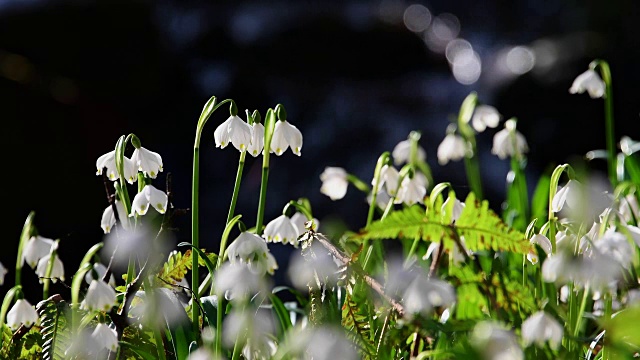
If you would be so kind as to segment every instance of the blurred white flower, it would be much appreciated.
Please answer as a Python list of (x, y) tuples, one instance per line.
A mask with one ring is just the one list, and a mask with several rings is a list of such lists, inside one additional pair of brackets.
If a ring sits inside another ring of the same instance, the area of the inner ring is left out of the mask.
[(469, 147), (467, 142), (459, 135), (452, 133), (448, 133), (438, 147), (437, 152), (438, 163), (441, 165), (446, 165), (450, 161), (457, 161), (463, 159), (469, 152)]
[(474, 326), (470, 341), (476, 350), (481, 353), (484, 359), (489, 360), (524, 360), (524, 354), (518, 343), (517, 339), (514, 333), (500, 325), (491, 321), (481, 321)]
[(200, 347), (194, 351), (190, 353), (186, 360), (224, 360), (224, 357), (216, 357), (213, 352), (209, 349), (205, 347)]
[(339, 167), (326, 167), (320, 176), (322, 183), (320, 191), (325, 195), (331, 198), (331, 200), (337, 200), (342, 199), (345, 195), (348, 187), (347, 172), (343, 168)]
[(81, 308), (92, 311), (109, 311), (112, 307), (117, 305), (117, 300), (115, 290), (108, 284), (101, 280), (95, 280), (94, 278), (91, 282), (87, 291), (84, 299), (81, 304)]
[(269, 286), (266, 279), (263, 275), (254, 272), (245, 264), (238, 262), (233, 263), (229, 262), (225, 262), (217, 271), (214, 280), (214, 286), (217, 296), (224, 296), (228, 299), (238, 300), (241, 301), (250, 298), (257, 293), (266, 292)]
[(130, 315), (133, 317), (128, 320), (133, 323), (137, 323), (156, 328), (161, 329), (187, 323), (191, 320), (185, 310), (185, 304), (181, 301), (173, 290), (161, 286), (150, 291), (138, 291), (135, 296), (130, 309)]
[[(94, 263), (92, 270), (87, 272), (85, 275), (85, 282), (90, 285), (93, 279), (101, 280), (107, 270), (106, 266), (100, 263)], [(113, 287), (115, 287), (115, 279), (112, 273), (109, 278), (109, 282), (107, 283)], [(94, 278), (93, 272), (95, 272), (96, 277)]]
[(251, 125), (251, 140), (250, 144), (246, 150), (254, 157), (256, 157), (263, 152), (264, 142), (264, 134), (265, 130), (264, 126), (260, 123), (255, 123)]
[[(453, 263), (457, 265), (465, 262), (466, 258), (464, 254), (460, 250), (458, 246), (454, 246), (452, 252), (449, 254), (452, 258)], [(431, 256), (435, 254), (439, 251), (440, 243), (439, 241), (432, 241), (427, 250), (425, 254), (422, 258), (424, 260), (431, 258)], [(473, 252), (465, 248), (467, 255), (472, 256)], [(464, 247), (464, 238), (461, 237), (461, 242)]]
[[(381, 168), (380, 175), (380, 182), (378, 186), (378, 191), (384, 185), (388, 195), (393, 196), (395, 195), (398, 189), (399, 177), (399, 172), (393, 166), (389, 165), (385, 165)], [(370, 184), (375, 187), (375, 177)]]
[(595, 249), (601, 254), (606, 255), (614, 259), (621, 266), (628, 269), (633, 265), (634, 250), (625, 235), (612, 229), (608, 229), (602, 236), (601, 238), (594, 242)]
[[(535, 234), (530, 240), (531, 244), (540, 246), (547, 255), (551, 254), (552, 249), (552, 245), (550, 240), (544, 235), (540, 234)], [(533, 265), (537, 264), (539, 260), (538, 255), (535, 249), (527, 254), (527, 258)]]
[(161, 156), (157, 153), (149, 150), (143, 147), (139, 147), (134, 150), (131, 160), (133, 161), (139, 171), (143, 172), (144, 175), (150, 178), (155, 179), (158, 173), (163, 171), (163, 164)]
[(291, 334), (288, 339), (291, 343), (292, 353), (296, 355), (295, 359), (332, 360), (338, 359), (343, 360), (355, 360), (360, 358), (356, 350), (356, 345), (352, 343), (346, 335), (343, 328), (329, 325), (320, 325), (313, 327), (306, 327)]
[(34, 308), (27, 300), (23, 299), (18, 299), (12, 307), (7, 314), (6, 323), (13, 331), (17, 330), (23, 323), (27, 328), (34, 324), (39, 320), (39, 316)]
[(8, 272), (8, 270), (4, 267), (2, 263), (0, 263), (0, 286), (3, 285), (5, 276)]
[(32, 236), (27, 242), (24, 247), (22, 255), (23, 261), (27, 263), (31, 268), (35, 268), (40, 258), (49, 254), (52, 247), (54, 243), (54, 240), (37, 235), (38, 236)]
[(410, 317), (417, 314), (422, 314), (426, 316), (430, 315), (435, 307), (449, 307), (456, 301), (455, 289), (447, 282), (440, 280), (426, 277), (419, 275), (414, 278), (405, 291), (402, 297), (402, 301), (404, 305), (406, 316)]
[(451, 221), (452, 223), (456, 221), (460, 216), (465, 207), (465, 203), (461, 202), (459, 199), (450, 197), (447, 197), (447, 198), (444, 202), (440, 210), (444, 213), (448, 207), (452, 200), (454, 202), (451, 217)]
[(283, 121), (277, 121), (275, 127), (271, 144), (271, 149), (269, 150), (279, 156), (282, 155), (290, 146), (293, 153), (299, 156), (301, 155), (301, 149), (303, 142), (303, 138), (301, 132), (294, 126), (285, 120)]
[(167, 231), (159, 231), (148, 226), (143, 222), (137, 225), (134, 229), (120, 229), (117, 233), (113, 231), (104, 236), (104, 247), (100, 252), (110, 257), (113, 255), (111, 267), (114, 273), (126, 272), (130, 258), (148, 261), (148, 264), (155, 264), (166, 260), (165, 256), (170, 252), (175, 240), (172, 233)]
[[(384, 210), (386, 207), (388, 203), (391, 198), (385, 189), (380, 189), (376, 195), (376, 203), (378, 207)], [(369, 205), (371, 204), (372, 196), (372, 192), (369, 192), (366, 198), (366, 200)]]
[[(56, 255), (53, 261), (53, 267), (52, 271), (50, 275), (50, 280), (55, 283), (56, 283), (59, 278), (62, 282), (65, 280), (64, 273), (64, 268), (63, 264), (58, 255)], [(49, 263), (50, 258), (50, 254), (47, 254), (38, 261), (37, 267), (35, 271), (39, 278), (39, 282), (43, 283)]]
[(223, 149), (231, 142), (235, 148), (242, 152), (247, 150), (247, 149), (251, 143), (252, 134), (252, 127), (236, 115), (228, 117), (228, 119), (218, 126), (214, 132), (214, 138), (216, 146)]
[(311, 245), (300, 252), (296, 252), (292, 254), (287, 271), (288, 276), (294, 286), (300, 290), (307, 290), (309, 286), (317, 288), (321, 285), (326, 284), (330, 286), (335, 284), (338, 280), (337, 275), (338, 267), (329, 251), (315, 240)]
[[(108, 234), (116, 223), (116, 218), (113, 210), (113, 206), (109, 205), (103, 212), (101, 223), (101, 227), (106, 235)], [(119, 200), (115, 200), (115, 204), (118, 215), (118, 219), (121, 225), (125, 227), (127, 226), (127, 222), (126, 213), (124, 206)]]
[[(97, 170), (96, 175), (102, 175), (103, 169), (107, 167), (106, 174), (110, 180), (114, 181), (118, 179), (118, 175), (117, 170), (115, 159), (115, 150), (112, 151), (101, 156), (97, 159), (96, 164)], [(123, 164), (125, 180), (130, 184), (132, 184), (137, 181), (137, 168), (135, 162), (125, 156), (123, 158)]]
[(278, 267), (275, 259), (269, 250), (263, 238), (253, 233), (244, 231), (229, 245), (227, 252), (229, 261), (234, 262), (238, 261), (247, 264), (253, 272), (264, 275), (267, 272), (272, 275)]
[(600, 98), (605, 96), (605, 92), (606, 86), (604, 82), (597, 73), (593, 70), (590, 69), (577, 76), (569, 90), (570, 94), (583, 93), (587, 91), (591, 98)]
[(492, 154), (496, 155), (501, 159), (505, 159), (508, 157), (520, 156), (529, 151), (528, 145), (526, 140), (522, 134), (516, 130), (516, 126), (515, 121), (511, 120), (505, 121), (505, 128), (495, 134), (493, 140)]
[[(409, 161), (410, 159), (411, 141), (408, 139), (400, 142), (395, 146), (392, 152), (392, 156), (394, 160), (394, 165), (399, 166)], [(422, 161), (426, 161), (426, 153), (424, 149), (418, 144), (417, 151), (417, 160)]]
[[(291, 221), (297, 230), (298, 232), (298, 237), (303, 234), (307, 231), (306, 224), (308, 220), (306, 216), (300, 212), (297, 212), (291, 217)], [(319, 225), (319, 220), (313, 217), (312, 222), (312, 229), (317, 232)]]
[(95, 341), (97, 345), (101, 348), (105, 348), (113, 352), (117, 351), (118, 345), (118, 341), (117, 334), (116, 330), (111, 328), (107, 324), (101, 323), (96, 326), (96, 327), (92, 333), (91, 336)]
[(235, 309), (224, 319), (223, 327), (222, 340), (224, 345), (229, 348), (233, 348), (238, 340), (240, 346), (250, 345), (248, 350), (247, 348), (247, 353), (259, 353), (265, 355), (270, 355), (269, 335), (274, 333), (275, 327), (272, 318), (266, 313), (249, 309), (244, 311)]
[(404, 203), (408, 205), (412, 205), (416, 203), (423, 203), (424, 199), (426, 195), (426, 187), (427, 181), (425, 177), (420, 173), (416, 173), (413, 178), (406, 176), (403, 180), (399, 189), (396, 197), (394, 202), (397, 204)]
[(479, 105), (475, 107), (474, 112), (472, 116), (471, 121), (473, 128), (479, 133), (484, 131), (487, 127), (492, 128), (497, 127), (501, 119), (501, 115), (494, 106), (487, 105)]
[(557, 212), (561, 211), (565, 203), (567, 203), (569, 207), (573, 208), (577, 207), (580, 203), (581, 196), (583, 195), (583, 189), (582, 185), (579, 181), (575, 180), (569, 180), (564, 187), (558, 186), (558, 189), (552, 200), (552, 208), (553, 212)]
[(618, 204), (618, 211), (624, 222), (628, 223), (635, 219), (640, 220), (640, 207), (636, 198), (635, 194), (629, 194), (622, 198), (621, 198)]
[(265, 226), (263, 236), (267, 242), (281, 242), (284, 244), (288, 243), (295, 246), (298, 246), (298, 230), (297, 228), (289, 217), (283, 214), (270, 222)]
[(521, 330), (522, 332), (522, 338), (525, 346), (528, 346), (533, 343), (542, 348), (548, 340), (551, 349), (558, 349), (562, 340), (564, 331), (563, 327), (556, 319), (542, 311), (538, 311), (526, 319), (522, 324)]
[(168, 201), (168, 196), (162, 191), (157, 189), (152, 185), (146, 185), (134, 198), (132, 205), (133, 212), (128, 216), (133, 217), (136, 213), (141, 216), (146, 214), (151, 204), (160, 214), (164, 214), (166, 210)]

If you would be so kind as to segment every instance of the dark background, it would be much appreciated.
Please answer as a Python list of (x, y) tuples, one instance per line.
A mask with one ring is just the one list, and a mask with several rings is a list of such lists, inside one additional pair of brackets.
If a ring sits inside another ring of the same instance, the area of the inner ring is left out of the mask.
[[(278, 216), (287, 200), (308, 197), (323, 227), (341, 218), (345, 228), (356, 230), (364, 225), (367, 209), (364, 195), (351, 186), (345, 199), (334, 202), (319, 192), (319, 176), (325, 166), (341, 166), (369, 183), (378, 155), (391, 149), (413, 130), (419, 130), (436, 182), (451, 181), (462, 199), (468, 191), (462, 162), (437, 165), (436, 149), (463, 99), (472, 91), (477, 91), (480, 101), (495, 106), (506, 119), (514, 116), (530, 147), (527, 171), (531, 190), (540, 174), (550, 167), (605, 147), (602, 100), (567, 93), (573, 80), (595, 57), (607, 60), (612, 68), (617, 140), (624, 134), (638, 140), (638, 8), (633, 1), (395, 1), (219, 1), (80, 1), (0, 0), (0, 121), (2, 125), (2, 223), (4, 231), (0, 260), (10, 271), (1, 290), (13, 286), (15, 255), (22, 226), (30, 211), (35, 211), (35, 225), (42, 236), (61, 240), (60, 251), (69, 284), (83, 254), (103, 237), (99, 219), (107, 203), (101, 177), (95, 175), (96, 158), (113, 149), (119, 136), (135, 132), (145, 147), (162, 155), (165, 170), (153, 184), (163, 189), (167, 173), (173, 174), (173, 205), (184, 210), (190, 206), (192, 152), (197, 118), (208, 97), (233, 98), (241, 109), (265, 111), (279, 103), (286, 107), (290, 121), (303, 132), (302, 158), (288, 152), (272, 159), (265, 223)], [(238, 156), (234, 148), (215, 149), (212, 131), (229, 115), (225, 108), (215, 113), (205, 128), (201, 145), (201, 245), (216, 252), (231, 198)], [(492, 136), (498, 129), (489, 129), (478, 137), (485, 194), (495, 210), (503, 200), (508, 163), (490, 154)], [(448, 41), (456, 37), (468, 40), (481, 62), (481, 73), (474, 83), (457, 80), (443, 50)], [(237, 209), (249, 227), (254, 225), (258, 200), (261, 160), (248, 156)], [(190, 213), (176, 219), (176, 241), (190, 241)], [(40, 291), (34, 272), (27, 267), (22, 278), (29, 297), (37, 298)], [(270, 247), (281, 264), (276, 281), (284, 281), (284, 268), (291, 249), (276, 245)], [(423, 23), (405, 23), (408, 6), (429, 11)], [(509, 71), (507, 53), (516, 46), (515, 63)], [(603, 170), (603, 161), (594, 161), (593, 168)], [(53, 291), (69, 291), (59, 283)]]

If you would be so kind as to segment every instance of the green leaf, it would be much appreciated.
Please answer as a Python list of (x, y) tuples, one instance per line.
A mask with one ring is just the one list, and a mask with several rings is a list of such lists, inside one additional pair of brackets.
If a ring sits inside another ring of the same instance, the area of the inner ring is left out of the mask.
[(289, 312), (282, 301), (277, 295), (272, 293), (269, 297), (271, 301), (272, 308), (278, 320), (280, 325), (278, 333), (278, 339), (282, 340), (287, 333), (292, 327), (292, 323), (289, 314)]
[(73, 336), (66, 315), (69, 308), (68, 304), (60, 298), (54, 295), (48, 299), (41, 301), (36, 305), (36, 309), (40, 316), (40, 323), (42, 328), (41, 332), (43, 341), (42, 354), (44, 360), (63, 360), (67, 358), (65, 354), (66, 350), (70, 347)]

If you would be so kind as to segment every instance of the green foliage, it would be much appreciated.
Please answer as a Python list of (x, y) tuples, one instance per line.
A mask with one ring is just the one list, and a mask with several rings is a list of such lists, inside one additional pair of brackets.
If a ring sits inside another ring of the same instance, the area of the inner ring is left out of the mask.
[[(170, 255), (168, 259), (163, 265), (157, 276), (157, 280), (155, 286), (159, 286), (171, 288), (178, 284), (183, 279), (184, 279), (188, 271), (192, 269), (192, 250), (190, 249), (182, 253), (178, 251), (173, 251)], [(203, 251), (207, 256), (208, 259), (198, 258), (198, 262), (200, 266), (206, 266), (207, 262), (211, 263), (216, 261), (217, 255), (213, 253), (207, 253)]]
[(371, 329), (372, 320), (368, 305), (369, 301), (368, 296), (361, 291), (355, 291), (354, 286), (350, 283), (347, 287), (347, 293), (342, 308), (342, 326), (347, 329), (351, 339), (358, 345), (363, 359), (376, 359), (377, 355), (376, 347)]
[(67, 317), (67, 313), (70, 309), (67, 303), (63, 300), (54, 296), (37, 304), (36, 308), (40, 316), (40, 323), (42, 328), (41, 333), (43, 342), (42, 349), (42, 358), (45, 360), (62, 360), (67, 359), (65, 352), (70, 346), (72, 341), (72, 337)]

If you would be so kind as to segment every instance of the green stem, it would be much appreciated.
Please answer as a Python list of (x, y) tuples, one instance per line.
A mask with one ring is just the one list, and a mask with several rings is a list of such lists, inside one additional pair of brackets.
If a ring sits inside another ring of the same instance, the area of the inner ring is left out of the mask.
[(599, 67), (602, 78), (606, 86), (605, 91), (604, 103), (605, 111), (605, 133), (606, 139), (608, 172), (611, 183), (614, 188), (616, 187), (618, 182), (616, 172), (616, 158), (615, 141), (614, 124), (613, 107), (612, 84), (612, 79), (609, 64), (603, 60), (595, 60), (591, 65), (593, 68), (597, 66)]
[[(166, 360), (166, 356), (164, 344), (163, 340), (162, 335), (158, 326), (152, 326), (152, 329), (154, 338), (157, 349), (158, 359), (162, 360)], [(160, 311), (161, 310), (156, 302), (155, 295), (155, 289), (153, 289), (149, 280), (149, 277), (145, 275), (143, 278), (144, 290), (145, 290), (147, 306), (152, 305), (154, 307), (158, 307), (157, 310)], [(198, 307), (194, 303), (192, 306)], [(164, 316), (162, 313), (158, 316)], [(179, 340), (174, 339), (175, 342)], [(197, 253), (194, 250), (193, 253)]]
[(24, 224), (23, 229), (21, 233), (20, 238), (17, 255), (15, 270), (15, 286), (21, 286), (21, 272), (23, 264), (22, 253), (23, 255), (23, 249), (27, 241), (30, 239), (32, 231), (33, 223), (33, 219), (35, 215), (35, 211), (31, 211), (28, 216)]
[(52, 244), (49, 255), (49, 259), (45, 273), (43, 281), (43, 300), (47, 299), (49, 295), (49, 289), (51, 281), (51, 275), (53, 271), (56, 255), (57, 257), (57, 249), (59, 240), (57, 240)]
[(263, 157), (263, 161), (260, 193), (255, 233), (258, 235), (262, 235), (263, 228), (264, 213), (266, 202), (266, 193), (268, 180), (271, 142), (276, 122), (277, 121), (275, 112), (270, 107), (265, 116), (265, 135)]
[(586, 308), (586, 304), (588, 299), (589, 293), (589, 285), (585, 286), (583, 295), (579, 309), (577, 314), (576, 315), (574, 331), (573, 336), (577, 337), (579, 333), (581, 328), (581, 324), (584, 312)]
[[(234, 216), (235, 207), (237, 202), (238, 195), (240, 187), (243, 170), (245, 162), (246, 151), (242, 151), (240, 155), (237, 171), (233, 193), (228, 213), (226, 224), (228, 224)], [(219, 255), (225, 254), (221, 247)]]
[(471, 144), (473, 155), (469, 157), (465, 157), (465, 168), (468, 181), (471, 190), (476, 196), (477, 200), (483, 200), (483, 194), (478, 160), (476, 154), (477, 150), (476, 148), (475, 139)]
[(390, 153), (388, 152), (384, 152), (379, 156), (374, 172), (374, 177), (372, 193), (371, 203), (369, 208), (366, 226), (369, 226), (373, 220), (374, 212), (377, 205), (377, 194), (379, 190), (380, 177), (381, 169), (388, 161)]

